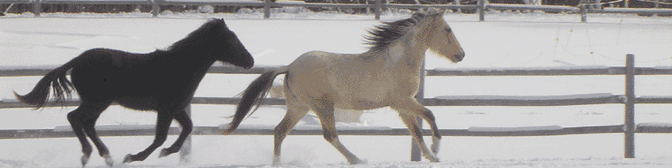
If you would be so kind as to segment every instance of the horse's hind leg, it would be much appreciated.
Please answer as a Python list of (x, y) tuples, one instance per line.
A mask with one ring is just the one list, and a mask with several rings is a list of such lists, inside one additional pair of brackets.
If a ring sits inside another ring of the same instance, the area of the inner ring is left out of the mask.
[(345, 147), (340, 141), (338, 137), (337, 131), (335, 127), (334, 114), (334, 110), (333, 103), (327, 100), (329, 99), (318, 100), (319, 102), (314, 104), (314, 108), (315, 112), (320, 120), (322, 126), (324, 138), (329, 142), (347, 159), (350, 164), (358, 164), (366, 162), (358, 158)]
[(291, 96), (287, 96), (287, 112), (285, 116), (281, 122), (276, 126), (274, 136), (274, 146), (273, 161), (273, 165), (280, 165), (281, 163), (280, 154), (281, 156), (281, 145), (283, 141), (287, 135), (291, 130), (306, 114), (309, 110), (309, 108), (299, 104), (294, 104), (297, 103), (295, 98)]
[(87, 134), (91, 140), (97, 148), (101, 157), (105, 158), (106, 164), (111, 167), (114, 163), (112, 159), (109, 154), (109, 150), (100, 139), (95, 130), (95, 125), (96, 121), (100, 115), (111, 103), (111, 101), (104, 101), (101, 103), (88, 103), (91, 101), (84, 101), (76, 110), (69, 113), (68, 118), (74, 131), (83, 147), (83, 151), (84, 155), (81, 160), (83, 166), (87, 163), (90, 156), (92, 150), (90, 145), (86, 139)]
[[(408, 100), (410, 101), (404, 102), (391, 107), (398, 112), (402, 120), (408, 128), (411, 134), (421, 149), (425, 157), (432, 162), (437, 162), (440, 160), (435, 156), (438, 152), (440, 143), (441, 136), (438, 131), (438, 127), (436, 125), (434, 116), (432, 112), (412, 99)], [(432, 130), (433, 134), (432, 140), (433, 140), (432, 148), (431, 152), (427, 147), (424, 142), (422, 134), (422, 130), (419, 125), (417, 121), (415, 116), (421, 116), (427, 121), (430, 126)]]
[(82, 124), (80, 120), (81, 112), (78, 112), (79, 108), (67, 114), (67, 117), (69, 121), (74, 132), (79, 140), (81, 145), (82, 145), (82, 149), (83, 155), (81, 159), (82, 167), (83, 167), (87, 164), (93, 149), (92, 148), (86, 137), (86, 135), (84, 131), (83, 132)]
[(192, 121), (185, 111), (182, 111), (174, 116), (173, 118), (181, 125), (182, 129), (182, 130), (178, 138), (171, 147), (167, 148), (164, 148), (160, 153), (159, 157), (164, 157), (174, 153), (178, 152), (181, 148), (186, 139), (192, 131), (193, 127), (193, 125)]

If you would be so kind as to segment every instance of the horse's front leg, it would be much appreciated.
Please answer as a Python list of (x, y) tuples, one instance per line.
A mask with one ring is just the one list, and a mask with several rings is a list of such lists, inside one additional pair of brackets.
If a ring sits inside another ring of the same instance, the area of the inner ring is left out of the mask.
[[(423, 153), (424, 157), (433, 162), (439, 162), (439, 158), (435, 156), (438, 153), (440, 144), (441, 136), (436, 125), (434, 116), (430, 110), (421, 105), (416, 101), (411, 98), (404, 102), (399, 102), (395, 104), (392, 108), (398, 112), (401, 118), (404, 123), (408, 128), (411, 134), (418, 144)], [(431, 146), (431, 153), (425, 144), (423, 140), (422, 131), (417, 121), (415, 116), (420, 116), (427, 121), (431, 128), (433, 133), (432, 139), (433, 143)]]
[(193, 126), (192, 120), (190, 118), (187, 114), (186, 111), (182, 111), (174, 116), (173, 118), (181, 125), (182, 129), (182, 130), (178, 138), (171, 147), (163, 149), (160, 154), (159, 157), (164, 157), (177, 152), (180, 150), (184, 143), (186, 139), (190, 134), (192, 132)]
[(156, 128), (156, 133), (155, 138), (151, 145), (144, 150), (134, 155), (130, 154), (126, 155), (124, 159), (124, 163), (129, 163), (135, 161), (142, 161), (146, 159), (150, 154), (164, 143), (167, 138), (169, 127), (173, 118), (169, 111), (163, 111), (159, 110), (158, 112)]

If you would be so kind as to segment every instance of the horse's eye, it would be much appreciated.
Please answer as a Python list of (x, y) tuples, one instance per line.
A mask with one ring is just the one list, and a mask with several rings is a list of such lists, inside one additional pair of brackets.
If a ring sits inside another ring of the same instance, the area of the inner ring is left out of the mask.
[(452, 29), (450, 28), (445, 28), (445, 31), (450, 34), (451, 32), (452, 34)]

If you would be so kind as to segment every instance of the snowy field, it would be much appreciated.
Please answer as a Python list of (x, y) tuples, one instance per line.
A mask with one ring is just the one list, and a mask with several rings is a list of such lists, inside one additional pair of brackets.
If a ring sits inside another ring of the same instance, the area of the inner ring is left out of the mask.
[[(314, 13), (276, 14), (269, 20), (263, 20), (261, 14), (167, 14), (154, 18), (145, 13), (109, 14), (45, 14), (35, 19), (31, 14), (9, 15), (0, 19), (0, 68), (28, 66), (61, 65), (89, 48), (103, 47), (136, 52), (150, 52), (156, 49), (163, 49), (198, 27), (209, 18), (223, 18), (255, 58), (256, 66), (275, 66), (288, 64), (301, 54), (313, 50), (348, 53), (358, 53), (367, 50), (362, 38), (367, 29), (379, 23), (372, 16)], [(579, 15), (531, 13), (524, 14), (491, 12), (486, 16), (486, 22), (477, 22), (479, 16), (466, 14), (446, 14), (445, 18), (453, 30), (466, 53), (465, 59), (457, 64), (427, 53), (427, 68), (594, 66), (624, 66), (625, 54), (636, 54), (636, 66), (672, 66), (672, 17), (640, 17), (633, 15), (588, 15), (588, 23), (580, 23)], [(351, 166), (322, 136), (288, 136), (283, 145), (282, 159), (287, 167), (672, 167), (672, 136), (665, 134), (636, 134), (636, 159), (623, 159), (623, 134), (595, 134), (540, 137), (457, 137), (443, 136), (440, 154), (441, 163), (409, 162), (411, 136), (340, 136), (343, 144), (359, 157), (368, 160), (368, 164)], [(445, 129), (465, 129), (470, 127), (571, 126), (615, 125), (623, 123), (623, 105), (602, 105), (549, 107), (429, 107), (436, 116), (439, 127)], [(271, 167), (273, 136), (193, 136), (192, 163), (180, 165), (178, 155), (158, 159), (157, 151), (145, 161), (125, 165), (120, 162), (125, 154), (138, 152), (151, 144), (153, 137), (101, 137), (109, 148), (117, 167)], [(448, 95), (558, 95), (599, 93), (624, 94), (624, 76), (571, 76), (567, 77), (427, 77), (425, 97)], [(76, 138), (0, 140), (0, 167), (80, 167), (81, 148)], [(0, 109), (0, 129), (38, 129), (68, 126), (66, 115), (73, 107), (34, 110), (28, 109)], [(231, 97), (242, 91), (257, 75), (207, 75), (196, 92), (197, 97)], [(132, 111), (113, 105), (99, 118), (97, 125), (153, 125), (156, 117), (154, 113)], [(200, 126), (216, 126), (228, 123), (235, 106), (226, 105), (194, 105), (193, 110), (194, 124)], [(668, 76), (637, 76), (636, 95), (672, 95), (672, 78)], [(404, 127), (394, 111), (385, 108), (364, 112), (360, 123), (339, 123), (339, 125)], [(671, 105), (636, 105), (636, 122), (672, 122)], [(0, 79), (0, 98), (13, 98), (12, 91), (26, 94), (41, 77), (8, 77)], [(283, 106), (271, 106), (262, 108), (241, 125), (275, 126), (284, 114)], [(88, 167), (106, 167), (103, 160), (94, 151)], [(382, 21), (391, 21), (408, 17), (404, 14), (385, 14)], [(318, 125), (316, 117), (310, 114), (298, 125)], [(177, 136), (170, 136), (163, 147), (173, 143)]]

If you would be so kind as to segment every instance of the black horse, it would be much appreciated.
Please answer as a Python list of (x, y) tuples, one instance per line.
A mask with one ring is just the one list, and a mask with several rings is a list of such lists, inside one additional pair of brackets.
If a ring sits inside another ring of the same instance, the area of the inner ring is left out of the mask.
[[(159, 50), (145, 54), (130, 53), (123, 51), (102, 48), (88, 50), (72, 60), (50, 72), (42, 78), (31, 92), (23, 96), (14, 93), (19, 100), (25, 103), (33, 105), (38, 109), (45, 106), (49, 98), (50, 86), (55, 98), (54, 103), (63, 101), (71, 96), (71, 91), (76, 90), (81, 100), (80, 106), (68, 114), (68, 119), (83, 148), (82, 166), (85, 166), (93, 149), (86, 138), (87, 135), (96, 146), (101, 156), (105, 159), (108, 166), (112, 166), (114, 162), (109, 155), (109, 151), (97, 135), (94, 126), (97, 119), (104, 110), (111, 104), (115, 102), (125, 107), (138, 110), (153, 110), (157, 112), (156, 136), (153, 142), (149, 147), (135, 155), (128, 154), (124, 159), (125, 163), (144, 160), (156, 149), (161, 146), (166, 139), (171, 122), (174, 118), (182, 127), (182, 131), (173, 146), (161, 150), (160, 157), (166, 156), (179, 151), (183, 143), (192, 130), (193, 125), (191, 120), (184, 110), (189, 104), (200, 82), (211, 65), (218, 60), (248, 69), (254, 65), (253, 58), (236, 36), (226, 25), (223, 19), (212, 19), (183, 39), (175, 43), (166, 50)], [(66, 77), (66, 72), (71, 69), (71, 83)]]

